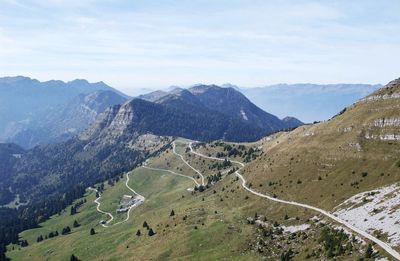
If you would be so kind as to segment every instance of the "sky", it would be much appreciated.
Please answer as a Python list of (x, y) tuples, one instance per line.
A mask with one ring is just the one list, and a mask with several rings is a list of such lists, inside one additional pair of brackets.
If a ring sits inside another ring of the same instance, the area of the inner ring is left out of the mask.
[(0, 76), (22, 75), (42, 80), (57, 79), (67, 81), (75, 79), (86, 79), (92, 82), (102, 81), (132, 96), (145, 89), (162, 89), (172, 85), (187, 86), (200, 83), (211, 84), (231, 83), (242, 87), (253, 87), (281, 83), (385, 83), (399, 77), (400, 45), (400, 1), (371, 1), (367, 0), (337, 1), (195, 0), (182, 1), (158, 0), (98, 0), (0, 0)]

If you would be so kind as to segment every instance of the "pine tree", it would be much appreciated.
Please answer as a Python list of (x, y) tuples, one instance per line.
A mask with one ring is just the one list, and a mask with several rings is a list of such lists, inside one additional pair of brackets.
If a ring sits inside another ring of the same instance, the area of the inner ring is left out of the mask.
[(170, 217), (174, 216), (175, 214), (173, 209), (170, 214)]
[(91, 228), (90, 233), (90, 235), (95, 235), (96, 233), (94, 229), (95, 228)]
[(63, 235), (65, 235), (71, 232), (71, 230), (69, 226), (68, 226), (64, 228), (63, 229), (61, 233)]
[(73, 254), (72, 253), (70, 260), (71, 261), (81, 261)]
[(27, 240), (21, 240), (20, 242), (20, 246), (23, 247), (27, 247), (29, 245)]
[(76, 214), (76, 208), (73, 206), (71, 206), (70, 213), (70, 215), (72, 215)]
[(141, 229), (137, 230), (136, 234), (137, 236), (141, 236), (141, 231), (139, 230)]
[(39, 242), (43, 241), (43, 236), (41, 235), (37, 238), (37, 242)]
[(155, 233), (152, 228), (150, 228), (148, 234), (149, 236), (153, 236)]
[(75, 220), (73, 224), (73, 228), (74, 226), (75, 228), (80, 226), (80, 224)]
[(144, 221), (143, 226), (144, 227), (148, 229), (149, 229), (149, 226), (146, 221)]
[(374, 253), (373, 249), (371, 244), (368, 244), (368, 245), (365, 255), (366, 258), (372, 258)]

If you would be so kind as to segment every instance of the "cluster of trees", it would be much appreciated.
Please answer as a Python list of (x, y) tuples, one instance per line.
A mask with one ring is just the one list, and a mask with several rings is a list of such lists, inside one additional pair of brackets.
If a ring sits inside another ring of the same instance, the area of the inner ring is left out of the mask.
[(65, 226), (62, 230), (61, 234), (64, 235), (69, 234), (71, 231), (71, 229), (68, 225), (66, 228)]
[[(156, 234), (152, 228), (150, 227), (146, 221), (144, 221), (143, 226), (143, 228), (146, 228), (148, 232), (148, 236), (152, 236)], [(137, 236), (141, 236), (142, 234), (140, 230), (141, 229), (137, 230), (136, 234)], [(171, 213), (172, 215), (172, 212)]]
[(44, 237), (41, 235), (37, 237), (37, 242), (40, 242), (44, 240), (49, 238), (53, 238), (59, 236), (59, 234), (57, 230), (55, 232), (51, 231), (49, 234), (44, 236)]
[(221, 181), (222, 176), (221, 172), (217, 172), (219, 173), (213, 175), (207, 176), (207, 185), (212, 185), (219, 181), (220, 179)]
[(205, 186), (201, 185), (199, 186), (195, 186), (194, 189), (195, 192), (204, 192), (206, 188)]
[[(5, 254), (6, 248), (1, 246), (5, 246), (11, 243), (16, 244), (20, 244), (18, 235), (21, 231), (32, 228), (38, 227), (38, 224), (49, 218), (52, 214), (60, 213), (77, 198), (81, 197), (84, 193), (85, 189), (78, 185), (69, 191), (58, 197), (52, 196), (47, 197), (46, 200), (34, 202), (28, 205), (20, 205), (18, 209), (0, 208), (0, 261), (4, 257), (5, 259)], [(25, 241), (21, 245), (27, 245)]]
[[(56, 230), (57, 231), (52, 231), (47, 235), (44, 236), (40, 235), (37, 237), (37, 242), (40, 242), (46, 239), (55, 237), (59, 236), (59, 232)], [(71, 228), (68, 226), (63, 228), (61, 234), (64, 235), (69, 234), (71, 232)], [(76, 219), (73, 224), (73, 227), (76, 228), (80, 226), (79, 222)]]
[(12, 183), (11, 179), (13, 172), (13, 166), (19, 159), (13, 155), (19, 154), (23, 154), (26, 152), (22, 148), (17, 145), (13, 144), (0, 143), (0, 201), (0, 205), (4, 205), (14, 200), (14, 195), (9, 189)]
[(114, 183), (118, 183), (120, 180), (121, 179), (123, 178), (123, 173), (121, 173), (121, 174), (113, 178), (108, 179), (107, 184), (111, 186), (113, 186), (116, 184)]
[(343, 255), (346, 251), (350, 251), (353, 249), (353, 245), (349, 240), (349, 235), (346, 234), (343, 229), (337, 230), (339, 229), (333, 229), (328, 227), (324, 227), (321, 233), (321, 235), (319, 241), (323, 246), (326, 252), (326, 257), (331, 258)]
[(82, 206), (85, 202), (86, 204), (86, 199), (83, 199), (73, 205), (72, 207), (71, 205), (70, 214), (71, 215), (73, 215), (77, 213), (78, 208)]
[(245, 162), (248, 162), (257, 158), (259, 150), (252, 147), (247, 150), (245, 146), (243, 145), (238, 145), (237, 147), (234, 145), (226, 144), (222, 142), (216, 142), (217, 147), (218, 146), (222, 146), (224, 150), (224, 152), (217, 152), (216, 157), (220, 158), (231, 157), (235, 157), (237, 156), (245, 158)]
[(228, 168), (228, 167), (232, 166), (232, 164), (230, 160), (226, 159), (222, 162), (216, 162), (209, 166), (211, 167), (208, 167), (211, 169), (215, 169), (219, 170)]
[(285, 251), (281, 254), (280, 259), (282, 261), (288, 261), (292, 260), (295, 255), (295, 254), (292, 250), (292, 249), (287, 250), (289, 251)]

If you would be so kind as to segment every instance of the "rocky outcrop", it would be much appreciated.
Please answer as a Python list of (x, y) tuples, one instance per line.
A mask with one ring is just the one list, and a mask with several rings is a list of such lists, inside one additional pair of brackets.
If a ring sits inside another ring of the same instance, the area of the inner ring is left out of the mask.
[(371, 124), (373, 127), (377, 127), (381, 128), (386, 127), (400, 127), (400, 117), (394, 117), (390, 118), (381, 118), (377, 119)]
[(366, 102), (377, 101), (393, 99), (399, 99), (400, 97), (400, 93), (393, 93), (393, 94), (375, 95), (366, 97), (360, 100), (360, 102)]
[(399, 99), (400, 97), (400, 78), (390, 82), (386, 85), (378, 90), (372, 94), (360, 100), (359, 102), (371, 102), (384, 100)]
[(365, 134), (365, 138), (371, 140), (391, 141), (399, 141), (400, 139), (400, 134), (372, 134), (368, 132)]

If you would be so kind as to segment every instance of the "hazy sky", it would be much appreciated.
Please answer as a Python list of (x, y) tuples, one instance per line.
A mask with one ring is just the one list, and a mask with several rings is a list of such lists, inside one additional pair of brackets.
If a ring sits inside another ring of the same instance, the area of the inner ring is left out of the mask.
[(56, 0), (0, 0), (0, 76), (24, 75), (43, 80), (55, 79), (68, 80), (83, 78), (93, 81), (103, 81), (132, 95), (140, 88), (163, 88), (173, 85), (187, 86), (197, 83), (213, 83), (220, 84), (229, 82), (241, 86), (259, 86), (276, 83), (312, 82), (317, 83), (385, 83), (400, 76), (399, 66), (400, 58), (400, 0), (388, 1), (282, 1), (196, 0), (180, 1), (132, 0), (128, 1)]

